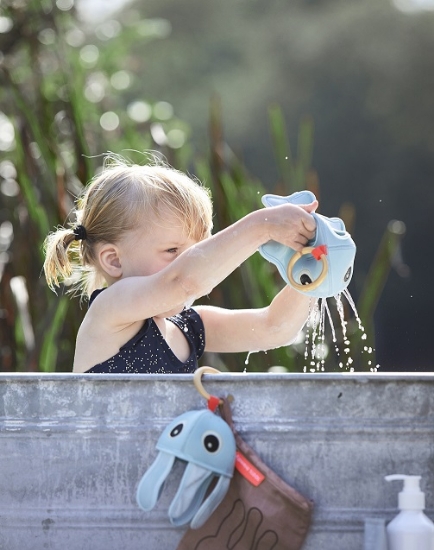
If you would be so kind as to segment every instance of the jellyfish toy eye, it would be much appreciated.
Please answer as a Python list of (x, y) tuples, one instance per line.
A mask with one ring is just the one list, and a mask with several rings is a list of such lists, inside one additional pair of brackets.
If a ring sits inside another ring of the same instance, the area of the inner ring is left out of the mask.
[(310, 276), (306, 273), (302, 273), (300, 276), (300, 283), (303, 285), (308, 285), (312, 283), (312, 280)]
[(218, 451), (221, 445), (220, 439), (216, 434), (212, 433), (209, 433), (204, 436), (203, 440), (203, 444), (207, 452), (212, 453), (214, 453)]
[(344, 276), (344, 282), (346, 282), (350, 279), (352, 272), (352, 267), (350, 266), (346, 272)]
[(182, 432), (184, 425), (183, 423), (180, 423), (172, 429), (170, 433), (170, 437), (176, 437)]

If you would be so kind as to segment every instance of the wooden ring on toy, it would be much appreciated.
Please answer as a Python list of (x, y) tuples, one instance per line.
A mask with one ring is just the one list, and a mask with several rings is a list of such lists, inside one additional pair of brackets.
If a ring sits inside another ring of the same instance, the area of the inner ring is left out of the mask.
[[(212, 367), (204, 366), (199, 368), (195, 371), (193, 376), (193, 380), (195, 387), (201, 396), (205, 398), (207, 402), (213, 397), (204, 389), (202, 382), (202, 378), (203, 374), (220, 374), (220, 371)], [(220, 399), (220, 404), (224, 403)]]
[(296, 262), (304, 255), (312, 253), (315, 247), (304, 247), (300, 252), (296, 252), (293, 256), (288, 264), (287, 273), (291, 286), (300, 291), (305, 292), (313, 290), (319, 287), (322, 283), (327, 275), (328, 271), (328, 266), (325, 253), (320, 256), (323, 266), (322, 271), (316, 280), (311, 283), (304, 285), (296, 282), (292, 274), (292, 270)]

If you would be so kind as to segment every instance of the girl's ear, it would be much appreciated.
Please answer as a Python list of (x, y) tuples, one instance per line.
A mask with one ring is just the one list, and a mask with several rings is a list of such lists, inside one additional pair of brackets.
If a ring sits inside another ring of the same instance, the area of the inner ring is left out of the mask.
[(103, 245), (100, 249), (98, 253), (98, 258), (101, 266), (104, 271), (111, 277), (115, 278), (119, 278), (122, 274), (122, 268), (119, 256), (119, 252), (117, 246), (108, 243)]

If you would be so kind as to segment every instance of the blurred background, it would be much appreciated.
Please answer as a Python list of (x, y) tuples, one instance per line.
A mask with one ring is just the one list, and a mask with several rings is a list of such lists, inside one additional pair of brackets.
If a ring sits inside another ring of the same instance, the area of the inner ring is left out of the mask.
[[(66, 295), (67, 284), (55, 295), (47, 289), (42, 272), (42, 244), (47, 233), (59, 224), (67, 224), (74, 199), (102, 163), (101, 154), (109, 150), (143, 163), (143, 150), (160, 151), (173, 166), (196, 175), (213, 189), (216, 230), (261, 206), (260, 197), (265, 191), (286, 195), (298, 189), (312, 189), (320, 200), (320, 213), (343, 218), (358, 247), (354, 277), (349, 287), (366, 330), (368, 341), (362, 341), (351, 306), (344, 307), (351, 341), (351, 367), (356, 370), (431, 371), (434, 348), (431, 316), (433, 300), (429, 283), (434, 280), (432, 225), (434, 160), (434, 0), (221, 0), (217, 2), (166, 0), (0, 0), (0, 368), (4, 371), (71, 371), (76, 332), (87, 306)], [(252, 354), (246, 366), (246, 355), (205, 357), (207, 363), (224, 369), (262, 371), (278, 364), (293, 372), (342, 369), (328, 329), (316, 356), (306, 358), (306, 334), (293, 346), (272, 352)], [(266, 304), (283, 284), (275, 269), (257, 254), (210, 295), (209, 302), (230, 307), (259, 307)], [(336, 318), (339, 353), (346, 346)], [(336, 306), (331, 298), (329, 307), (335, 317)]]

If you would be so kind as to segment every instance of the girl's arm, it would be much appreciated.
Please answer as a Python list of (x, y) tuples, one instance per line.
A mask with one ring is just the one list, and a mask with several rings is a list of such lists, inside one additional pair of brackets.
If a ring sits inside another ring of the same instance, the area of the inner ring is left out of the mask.
[(307, 213), (314, 211), (317, 206), (317, 201), (301, 207), (289, 204), (264, 209), (253, 212), (215, 235), (190, 247), (166, 267), (154, 275), (125, 277), (114, 283), (96, 299), (88, 314), (96, 315), (100, 322), (114, 330), (144, 319), (160, 315), (177, 308), (192, 304), (198, 298), (207, 294), (258, 249), (260, 245), (270, 240), (278, 241), (299, 251), (314, 234), (316, 221)]
[(267, 350), (290, 344), (295, 338), (306, 322), (310, 310), (314, 304), (315, 299), (304, 295), (287, 286), (273, 299), (269, 306), (261, 309), (239, 310), (229, 310), (208, 306), (199, 306), (195, 307), (201, 316), (205, 326), (205, 333), (206, 351), (215, 352), (243, 352)]

